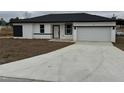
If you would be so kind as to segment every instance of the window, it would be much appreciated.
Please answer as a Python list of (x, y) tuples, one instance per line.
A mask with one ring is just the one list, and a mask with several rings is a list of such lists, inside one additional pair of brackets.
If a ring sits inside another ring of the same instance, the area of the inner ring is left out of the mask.
[(44, 25), (40, 25), (40, 33), (44, 33)]
[(71, 24), (67, 24), (66, 26), (65, 24), (65, 35), (72, 35), (72, 25)]

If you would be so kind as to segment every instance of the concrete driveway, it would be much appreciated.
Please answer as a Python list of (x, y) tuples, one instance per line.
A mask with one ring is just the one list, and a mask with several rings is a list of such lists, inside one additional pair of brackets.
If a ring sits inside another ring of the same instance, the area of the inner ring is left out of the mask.
[(124, 52), (118, 49), (108, 42), (79, 42), (77, 43), (62, 49), (46, 54), (34, 57), (16, 62), (11, 63), (3, 65), (0, 66), (0, 76), (4, 77), (19, 78), (32, 80), (41, 81), (87, 81), (94, 81), (92, 82), (99, 81), (124, 81)]

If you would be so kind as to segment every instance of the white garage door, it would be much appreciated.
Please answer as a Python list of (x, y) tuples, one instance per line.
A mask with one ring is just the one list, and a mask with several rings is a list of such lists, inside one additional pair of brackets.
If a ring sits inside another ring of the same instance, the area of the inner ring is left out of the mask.
[(78, 27), (77, 30), (77, 37), (78, 41), (111, 41), (111, 27)]

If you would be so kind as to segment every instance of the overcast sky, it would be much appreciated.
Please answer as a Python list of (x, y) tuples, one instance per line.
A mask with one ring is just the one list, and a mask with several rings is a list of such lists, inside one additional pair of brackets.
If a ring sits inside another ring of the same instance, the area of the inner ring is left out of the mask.
[(40, 16), (45, 14), (56, 13), (76, 13), (74, 12), (79, 13), (83, 13), (83, 12), (92, 14), (99, 15), (107, 17), (112, 17), (114, 13), (118, 18), (124, 18), (124, 11), (108, 11), (110, 12), (106, 11), (65, 11), (67, 12), (63, 11), (7, 11), (3, 12), (5, 11), (0, 11), (0, 17), (4, 18), (7, 22), (10, 18), (20, 17), (19, 18), (31, 17)]

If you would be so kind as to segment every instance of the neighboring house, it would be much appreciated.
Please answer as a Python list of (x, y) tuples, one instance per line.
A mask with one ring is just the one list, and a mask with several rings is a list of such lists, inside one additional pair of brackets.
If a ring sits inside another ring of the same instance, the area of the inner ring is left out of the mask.
[(95, 15), (93, 15), (85, 13), (68, 13), (66, 14), (50, 14), (42, 16), (32, 18), (24, 19), (11, 19), (10, 21), (13, 25), (14, 36), (17, 37), (25, 38), (30, 39), (34, 38), (41, 39), (65, 39), (72, 40), (76, 42), (77, 41), (108, 41), (115, 42), (116, 36), (116, 21), (110, 18), (103, 17)]
[(116, 19), (116, 35), (120, 35), (124, 36), (124, 19)]
[(116, 27), (118, 32), (124, 32), (124, 19), (117, 19), (117, 23), (116, 21), (117, 25), (116, 23), (117, 26)]

